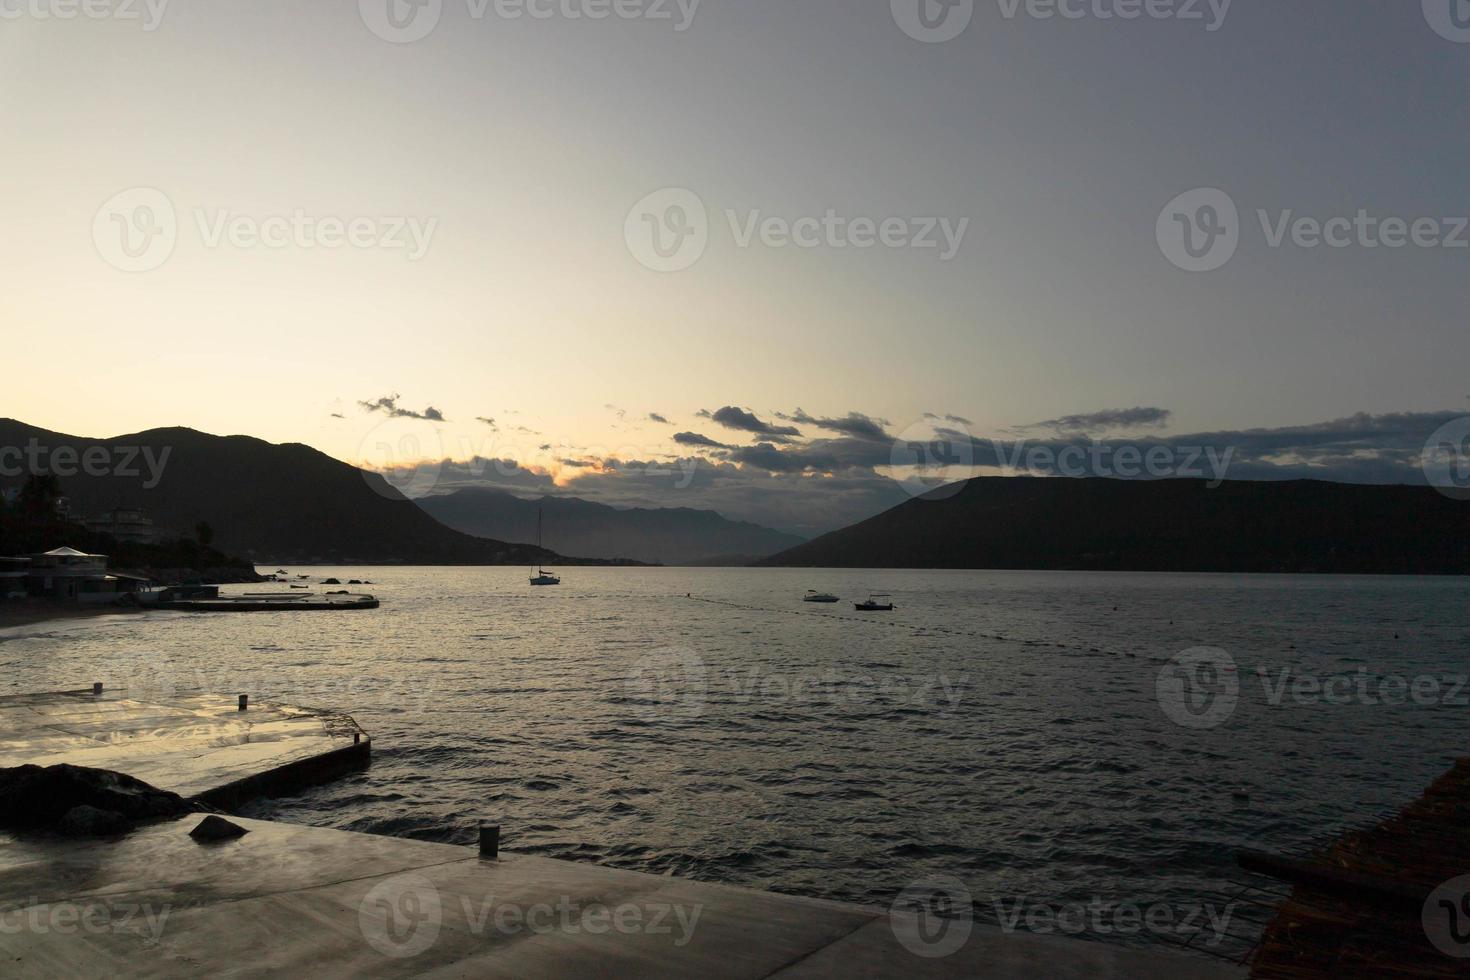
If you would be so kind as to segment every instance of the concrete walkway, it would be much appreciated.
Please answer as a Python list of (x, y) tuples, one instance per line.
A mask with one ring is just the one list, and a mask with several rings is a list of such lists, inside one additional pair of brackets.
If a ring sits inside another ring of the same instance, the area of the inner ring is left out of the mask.
[(0, 836), (0, 976), (23, 978), (261, 976), (360, 977), (627, 977), (832, 978), (875, 977), (1219, 978), (1244, 976), (1244, 971), (1193, 957), (1021, 934), (959, 923), (921, 938), (919, 921), (857, 907), (535, 857), (510, 855), (487, 861), (468, 848), (242, 819), (248, 835), (224, 844), (197, 844), (188, 835), (198, 815), (142, 829), (125, 839), (86, 842)]
[[(227, 843), (198, 844), (187, 834), (202, 818), (193, 814), (110, 840), (0, 835), (0, 978), (161, 977), (595, 977), (828, 978), (898, 977), (1217, 978), (1244, 976), (1244, 971), (1198, 957), (1002, 931), (967, 922), (909, 915), (522, 855), (485, 860), (469, 848), (237, 818), (251, 832)], [(241, 713), (233, 697), (185, 696), (144, 703), (115, 694), (70, 693), (0, 697), (0, 766), (69, 763), (126, 772), (159, 787), (222, 805), (327, 776), (366, 760), (369, 742), (351, 718), (278, 705), (253, 705)]]

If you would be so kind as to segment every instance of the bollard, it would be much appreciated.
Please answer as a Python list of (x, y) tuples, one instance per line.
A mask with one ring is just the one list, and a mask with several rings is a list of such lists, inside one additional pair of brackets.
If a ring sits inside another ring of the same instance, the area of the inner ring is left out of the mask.
[(100, 682), (94, 682), (92, 686), (92, 692), (94, 696), (100, 696), (103, 691), (103, 684)]
[(499, 825), (480, 825), (480, 857), (494, 859), (498, 858), (498, 851), (500, 831)]
[(238, 710), (242, 712), (246, 711), (248, 707), (248, 702), (249, 698), (248, 694), (240, 694), (238, 701)]

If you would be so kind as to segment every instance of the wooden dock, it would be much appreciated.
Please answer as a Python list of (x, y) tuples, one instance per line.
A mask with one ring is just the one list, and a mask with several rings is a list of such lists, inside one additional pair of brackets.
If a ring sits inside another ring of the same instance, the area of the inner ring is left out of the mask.
[(1268, 980), (1307, 980), (1345, 977), (1470, 978), (1470, 759), (1461, 759), (1417, 800), (1395, 816), (1374, 827), (1346, 835), (1323, 851), (1299, 859), (1246, 852), (1239, 859), (1245, 869), (1291, 883), (1293, 890), (1266, 931), (1251, 964), (1251, 976)]

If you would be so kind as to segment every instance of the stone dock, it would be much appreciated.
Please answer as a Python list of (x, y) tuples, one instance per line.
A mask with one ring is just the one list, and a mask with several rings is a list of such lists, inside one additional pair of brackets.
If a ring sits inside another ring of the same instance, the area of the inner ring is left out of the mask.
[[(982, 925), (509, 853), (489, 856), (471, 848), (231, 817), (249, 833), (229, 842), (202, 844), (189, 837), (198, 815), (143, 826), (126, 837), (84, 840), (0, 832), (0, 977), (362, 976), (497, 977), (1061, 977), (1242, 977), (1245, 968), (1188, 955), (1004, 931)], [(75, 692), (0, 698), (0, 766), (64, 762), (125, 771), (162, 788), (227, 807), (253, 795), (278, 794), (366, 763), (370, 742), (349, 717), (277, 705), (239, 706), (234, 698), (184, 697), (149, 704), (114, 695)]]

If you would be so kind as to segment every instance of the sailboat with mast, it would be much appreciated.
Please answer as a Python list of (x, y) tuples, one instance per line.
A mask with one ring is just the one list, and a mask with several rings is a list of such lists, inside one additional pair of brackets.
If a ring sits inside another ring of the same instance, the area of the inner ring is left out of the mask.
[[(562, 582), (559, 577), (544, 570), (538, 563), (535, 567), (537, 572), (530, 577), (529, 582), (531, 586), (558, 586)], [(542, 508), (538, 507), (538, 512), (536, 545), (539, 551), (542, 547), (542, 521), (543, 517)]]

